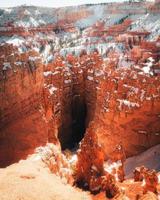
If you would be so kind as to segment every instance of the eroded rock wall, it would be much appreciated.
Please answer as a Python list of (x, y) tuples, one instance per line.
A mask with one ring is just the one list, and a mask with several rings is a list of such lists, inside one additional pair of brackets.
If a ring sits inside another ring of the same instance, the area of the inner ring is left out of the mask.
[[(57, 9), (56, 13), (62, 13), (62, 16), (53, 17), (52, 9), (43, 9), (37, 8), (36, 12), (40, 12), (38, 17), (32, 7), (12, 8), (9, 14), (7, 10), (2, 11), (3, 22), (1, 22), (0, 63), (0, 152), (1, 167), (19, 160), (33, 152), (36, 147), (45, 145), (48, 142), (61, 145), (62, 149), (71, 148), (78, 145), (85, 134), (86, 128), (89, 133), (89, 125), (92, 120), (98, 139), (104, 150), (106, 158), (112, 151), (114, 146), (120, 143), (124, 146), (127, 156), (136, 154), (160, 142), (160, 126), (159, 83), (160, 66), (159, 63), (159, 22), (157, 13), (150, 13), (150, 3), (129, 3), (125, 5), (121, 4), (93, 5), (82, 6), (79, 10), (77, 6), (74, 12), (72, 8)], [(28, 19), (32, 14), (36, 21), (35, 25)], [(40, 21), (42, 18), (47, 21), (42, 25)], [(110, 17), (105, 13), (106, 9), (110, 13)], [(5, 31), (12, 31), (9, 35)], [(99, 12), (99, 16), (94, 14)], [(143, 17), (138, 15), (143, 13)], [(9, 20), (13, 18), (13, 22)]]

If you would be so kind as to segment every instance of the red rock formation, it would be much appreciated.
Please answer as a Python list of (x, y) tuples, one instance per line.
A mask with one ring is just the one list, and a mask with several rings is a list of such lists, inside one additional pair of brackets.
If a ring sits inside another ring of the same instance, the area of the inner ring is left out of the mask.
[(134, 180), (137, 181), (143, 181), (143, 193), (145, 194), (149, 191), (155, 193), (157, 193), (158, 185), (158, 176), (155, 170), (149, 170), (149, 169), (144, 167), (143, 165), (142, 167), (136, 168), (134, 172)]
[(107, 197), (114, 197), (115, 195), (119, 193), (119, 189), (116, 183), (116, 179), (115, 179), (114, 175), (111, 174), (104, 171), (104, 153), (101, 147), (98, 143), (98, 139), (96, 134), (95, 133), (94, 125), (90, 124), (89, 131), (87, 131), (84, 138), (81, 143), (79, 152), (78, 153), (78, 161), (76, 167), (76, 175), (75, 173), (76, 178), (75, 179), (77, 184), (83, 187), (86, 185), (88, 186), (90, 191), (94, 193), (101, 191), (105, 191)]
[[(2, 77), (1, 113), (1, 129), (5, 132), (1, 136), (3, 139), (3, 152), (6, 151), (8, 155), (5, 159), (15, 161), (26, 156), (37, 146), (45, 144), (47, 141), (57, 143), (59, 138), (63, 148), (75, 137), (73, 132), (72, 125), (73, 116), (72, 110), (73, 103), (76, 110), (79, 106), (84, 109), (85, 105), (87, 109), (86, 127), (92, 119), (94, 121), (97, 135), (100, 143), (104, 149), (106, 155), (114, 150), (112, 149), (121, 141), (128, 156), (139, 152), (155, 144), (159, 143), (158, 137), (159, 131), (159, 84), (159, 79), (156, 77), (147, 77), (144, 75), (140, 75), (134, 70), (130, 70), (126, 71), (117, 69), (111, 67), (111, 71), (105, 72), (102, 69), (103, 61), (100, 55), (96, 52), (76, 58), (70, 55), (66, 58), (72, 67), (68, 68), (64, 62), (63, 58), (59, 57), (52, 63), (45, 67), (44, 76), (43, 75), (43, 66), (40, 59), (26, 63), (29, 56), (39, 56), (33, 52), (29, 54), (17, 54), (17, 60), (25, 61), (25, 67), (21, 68), (15, 65), (13, 57), (8, 57), (8, 61), (13, 65), (12, 69), (1, 70)], [(13, 51), (13, 47), (7, 46), (2, 49), (3, 53), (7, 51), (9, 55)], [(27, 130), (19, 124), (25, 124), (25, 128), (30, 126), (31, 130)], [(19, 140), (24, 141), (24, 148), (21, 147)], [(1, 161), (5, 160), (1, 152)], [(15, 148), (18, 141), (20, 147)], [(16, 87), (10, 86), (11, 81)], [(139, 117), (138, 121), (134, 122), (138, 115)], [(28, 134), (28, 141), (24, 140)], [(123, 80), (120, 76), (123, 71)], [(5, 63), (1, 60), (1, 65)], [(2, 127), (7, 125), (7, 129)], [(132, 136), (132, 141), (128, 140)], [(39, 137), (34, 136), (38, 133)], [(30, 108), (31, 103), (34, 106)], [(112, 66), (115, 66), (115, 61)], [(23, 66), (24, 63), (19, 63)], [(80, 121), (80, 118), (75, 119)], [(36, 141), (31, 143), (30, 141)]]
[[(34, 64), (30, 62), (22, 62), (28, 58), (27, 54), (23, 59), (23, 55), (18, 55), (17, 60), (17, 64), (15, 59), (10, 56), (10, 64), (12, 67), (12, 69), (1, 70), (1, 96), (0, 100), (1, 110), (0, 124), (1, 132), (1, 143), (0, 154), (1, 166), (8, 164), (10, 162), (17, 161), (21, 158), (25, 158), (29, 153), (33, 152), (34, 148), (39, 145), (45, 145), (48, 139), (48, 135), (47, 132), (48, 128), (40, 112), (41, 107), (40, 106), (43, 99), (42, 91), (43, 85), (43, 66), (40, 61), (37, 60)], [(5, 55), (9, 54), (8, 47)], [(22, 61), (18, 63), (18, 59)], [(1, 67), (3, 67), (2, 62), (1, 63)]]
[[(150, 89), (155, 92), (155, 96), (157, 94), (158, 90), (152, 88), (152, 80), (143, 78), (141, 79), (133, 79), (134, 73), (130, 73), (132, 78), (127, 81), (124, 76), (123, 81), (121, 78), (117, 80), (110, 77), (101, 86), (103, 89), (103, 95), (100, 89), (97, 95), (96, 115), (94, 120), (97, 127), (97, 135), (99, 135), (99, 140), (106, 152), (111, 152), (111, 146), (115, 147), (114, 146), (121, 141), (127, 154), (130, 155), (137, 150), (137, 153), (144, 148), (151, 145), (151, 141), (158, 145), (159, 141), (156, 133), (159, 132), (159, 127), (158, 123), (159, 119), (158, 117), (159, 109), (159, 100), (153, 98), (151, 102), (146, 99), (149, 94)], [(139, 88), (137, 92), (138, 92), (136, 96), (131, 95), (131, 94), (125, 86), (125, 84), (130, 85), (132, 82), (133, 91), (135, 88)], [(150, 113), (150, 116), (146, 115), (151, 109), (157, 112), (153, 114)], [(155, 78), (154, 84), (158, 86), (158, 79)], [(145, 91), (145, 98), (142, 94), (141, 91)], [(139, 119), (135, 123), (136, 115)], [(145, 79), (146, 83), (140, 82)], [(127, 71), (127, 80), (129, 75)], [(105, 99), (102, 101), (97, 99)], [(129, 138), (133, 138), (131, 142)], [(139, 100), (142, 98), (145, 100)], [(143, 144), (142, 141), (145, 141)], [(114, 138), (112, 137), (114, 134)], [(141, 86), (139, 89), (140, 84)], [(130, 143), (127, 142), (130, 141)], [(140, 143), (138, 141), (141, 141)]]
[[(39, 157), (50, 171), (63, 179), (65, 183), (75, 184), (90, 191), (94, 194), (101, 191), (106, 193), (107, 198), (122, 199), (122, 198), (139, 199), (154, 197), (153, 193), (158, 193), (158, 181), (157, 174), (153, 171), (148, 170), (143, 167), (135, 169), (134, 176), (135, 183), (125, 181), (124, 162), (128, 156), (135, 155), (160, 142), (160, 91), (159, 38), (155, 41), (149, 41), (147, 37), (153, 33), (138, 31), (128, 31), (131, 27), (132, 20), (129, 19), (128, 8), (135, 3), (125, 5), (120, 3), (113, 8), (112, 4), (107, 5), (107, 12), (114, 14), (127, 13), (126, 17), (120, 19), (107, 28), (105, 20), (93, 20), (92, 25), (83, 31), (83, 25), (75, 25), (83, 19), (88, 20), (94, 11), (83, 8), (75, 12), (68, 12), (64, 9), (56, 11), (57, 18), (55, 23), (49, 23), (43, 26), (25, 28), (21, 27), (15, 27), (12, 22), (5, 23), (0, 31), (0, 35), (8, 36), (17, 35), (24, 38), (5, 38), (0, 47), (0, 156), (0, 168), (25, 158), (36, 150), (35, 158)], [(131, 9), (130, 13), (144, 13), (150, 4), (146, 3), (145, 7), (141, 10)], [(72, 154), (68, 149), (78, 148), (76, 160), (72, 161)], [(24, 9), (19, 11), (20, 19), (24, 17)], [(68, 32), (64, 38), (55, 33), (63, 33)], [(137, 193), (133, 194), (132, 186)], [(127, 191), (122, 191), (123, 186)], [(142, 2), (136, 5), (144, 5)], [(16, 39), (18, 44), (14, 44)], [(142, 180), (144, 184), (141, 188)]]
[(125, 21), (124, 19), (124, 22), (120, 24), (114, 25), (109, 27), (108, 30), (104, 31), (108, 34), (106, 35), (116, 36), (125, 32), (132, 22), (130, 19), (126, 19)]

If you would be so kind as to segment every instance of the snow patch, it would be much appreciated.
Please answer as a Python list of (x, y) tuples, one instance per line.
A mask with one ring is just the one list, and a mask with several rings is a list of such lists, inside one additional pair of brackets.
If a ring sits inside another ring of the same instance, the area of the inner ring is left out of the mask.
[(123, 105), (128, 106), (130, 108), (136, 107), (140, 107), (141, 106), (137, 103), (133, 102), (131, 102), (127, 100), (122, 99), (121, 101), (121, 99), (117, 99), (118, 102), (120, 103), (119, 108), (121, 110)]
[(3, 62), (3, 70), (6, 71), (7, 69), (11, 69), (11, 64), (9, 62), (5, 62), (4, 64)]
[(51, 87), (50, 85), (49, 91), (51, 95), (55, 93), (54, 92), (58, 90), (57, 88), (52, 85)]
[(87, 79), (91, 81), (93, 81), (93, 77), (89, 76), (87, 76)]
[(148, 168), (150, 169), (154, 169), (158, 171), (160, 170), (160, 144), (157, 145), (140, 154), (136, 156), (131, 157), (126, 160), (124, 165), (125, 167), (125, 173), (127, 178), (133, 177), (133, 170), (137, 167), (139, 167), (143, 165)]
[(70, 80), (64, 80), (64, 83), (67, 84), (73, 82)]
[(15, 36), (10, 37), (12, 38), (8, 38), (10, 39), (6, 41), (6, 43), (11, 44), (15, 46), (19, 46), (23, 44), (25, 42), (24, 38), (20, 37), (15, 35)]
[(44, 77), (45, 76), (48, 76), (52, 74), (52, 72), (50, 71), (45, 71), (47, 72), (43, 72)]

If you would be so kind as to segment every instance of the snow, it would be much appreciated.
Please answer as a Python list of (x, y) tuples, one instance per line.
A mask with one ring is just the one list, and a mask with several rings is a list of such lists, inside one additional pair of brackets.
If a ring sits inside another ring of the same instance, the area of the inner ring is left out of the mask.
[(52, 86), (49, 87), (49, 91), (51, 95), (55, 93), (54, 92), (58, 90), (57, 88), (52, 85)]
[(77, 154), (74, 154), (69, 161), (69, 163), (72, 163), (70, 164), (77, 162), (78, 160)]
[(91, 81), (93, 80), (93, 77), (89, 76), (87, 76), (87, 79)]
[(88, 73), (93, 73), (93, 69), (88, 69)]
[(150, 73), (150, 67), (153, 65), (148, 64), (150, 65), (146, 65), (148, 66), (142, 68), (145, 73)]
[[(0, 16), (0, 26), (4, 26), (9, 22), (13, 22), (13, 25), (16, 27), (20, 27), (22, 26), (26, 28), (29, 27), (36, 27), (40, 25), (53, 23), (56, 22), (56, 17), (55, 17), (53, 9), (49, 8), (45, 8), (41, 9), (37, 7), (36, 9), (36, 6), (33, 10), (33, 7), (26, 7), (25, 9), (21, 9), (21, 7), (16, 7), (12, 8), (4, 9), (4, 11)], [(20, 18), (19, 16), (20, 14)], [(1, 20), (2, 19), (4, 20)]]
[(71, 73), (67, 71), (68, 72), (65, 72), (64, 76), (71, 76)]
[(64, 83), (66, 84), (71, 83), (71, 80), (65, 80)]
[(19, 46), (23, 44), (25, 42), (24, 38), (23, 38), (19, 36), (15, 36), (17, 35), (13, 36), (6, 41), (6, 43), (11, 44), (15, 46)]
[[(74, 40), (72, 42), (72, 48), (71, 45), (68, 38), (67, 37), (68, 41), (67, 40), (64, 46), (63, 44), (63, 48), (60, 49), (60, 55), (65, 56), (67, 55), (65, 54), (72, 54), (72, 53), (76, 55), (76, 56), (80, 54), (83, 49), (84, 49), (88, 52), (86, 53), (94, 52), (92, 51), (96, 48), (103, 57), (105, 57), (106, 51), (110, 50), (112, 49), (116, 51), (114, 52), (121, 53), (124, 49), (124, 44), (120, 43), (111, 42), (109, 43), (99, 42), (99, 38), (94, 37), (88, 38), (90, 37), (86, 38), (85, 38), (85, 42), (84, 39), (84, 38), (80, 38), (78, 41)], [(86, 43), (86, 40), (90, 40), (89, 41), (89, 43)]]
[(150, 62), (154, 62), (155, 60), (151, 57), (148, 58), (148, 59)]
[(91, 169), (92, 169), (96, 171), (98, 171), (96, 166), (94, 165), (92, 165)]
[[(160, 174), (158, 174), (158, 181), (160, 185)], [(160, 198), (160, 195), (159, 196)]]
[(151, 100), (151, 97), (146, 97), (146, 100), (149, 101)]
[(51, 61), (53, 61), (54, 57), (53, 55), (49, 55), (46, 59), (49, 64)]
[(30, 17), (30, 22), (29, 20), (30, 24), (29, 22), (29, 27), (32, 26), (36, 27), (40, 25), (39, 24), (33, 17)]
[(53, 76), (60, 73), (59, 71), (54, 71), (56, 72), (52, 72), (52, 74)]
[(119, 58), (118, 67), (128, 68), (132, 66), (134, 62), (128, 61), (126, 59), (122, 53)]
[(11, 8), (7, 8), (3, 10), (5, 11), (5, 12), (9, 14), (13, 11), (12, 10)]
[(145, 92), (146, 94), (145, 90), (142, 89), (141, 92), (140, 100), (143, 101), (145, 96)]
[(20, 61), (16, 62), (15, 61), (15, 65), (22, 65), (22, 62)]
[(153, 74), (152, 70), (151, 72), (154, 60), (152, 57), (149, 57), (148, 60), (147, 64), (146, 62), (145, 65), (142, 69), (144, 73), (150, 74), (153, 75)]
[(160, 74), (160, 69), (154, 69), (154, 71), (156, 74)]
[(157, 15), (147, 13), (146, 15), (143, 15), (138, 18), (138, 19), (133, 22), (131, 27), (131, 31), (146, 31), (150, 32), (150, 36), (149, 34), (148, 39), (149, 41), (153, 41), (157, 40), (157, 39), (160, 34), (160, 14), (155, 14)]
[(131, 93), (135, 94), (138, 94), (139, 90), (139, 88), (127, 85), (128, 84), (123, 84), (123, 86), (130, 89), (130, 93), (133, 94)]
[[(122, 167), (122, 165), (121, 161), (113, 162), (108, 161), (104, 163), (104, 170), (109, 173), (111, 174), (114, 169), (116, 169), (116, 172), (117, 170), (121, 165)], [(117, 181), (118, 181), (118, 177), (117, 173), (114, 175)]]
[(147, 134), (147, 131), (143, 130), (139, 130), (138, 133), (143, 134)]
[(137, 103), (128, 101), (128, 100), (121, 99), (117, 99), (117, 100), (120, 104), (119, 107), (121, 110), (123, 105), (130, 107), (128, 108), (139, 107), (141, 106)]
[(77, 72), (79, 73), (83, 73), (82, 69), (81, 69)]
[(104, 72), (101, 70), (97, 70), (96, 69), (95, 74), (96, 77), (104, 75)]
[(45, 48), (41, 55), (42, 55), (43, 60), (46, 62), (48, 57), (51, 55), (49, 55), (51, 48), (51, 46), (47, 44), (45, 47)]
[(121, 161), (116, 161), (118, 162), (109, 163), (111, 162), (105, 162), (104, 166), (104, 170), (110, 173), (112, 173), (113, 168), (114, 169), (118, 169), (117, 168), (122, 165)]
[(43, 72), (44, 77), (45, 76), (48, 76), (52, 74), (52, 72), (50, 71), (45, 71), (47, 72)]
[(43, 75), (47, 77), (47, 76), (52, 75), (53, 76), (60, 73), (59, 71), (51, 72), (53, 71), (45, 71), (47, 72), (43, 72)]
[(154, 169), (158, 171), (160, 170), (160, 144), (157, 145), (140, 154), (136, 156), (131, 157), (127, 159), (124, 166), (125, 166), (125, 173), (127, 178), (132, 177), (133, 177), (133, 171), (135, 168), (143, 165), (150, 169)]
[(24, 14), (25, 15), (31, 15), (31, 13), (29, 11), (25, 9)]
[(4, 71), (8, 69), (11, 69), (11, 66), (9, 62), (4, 62), (3, 65), (3, 69)]
[(33, 47), (33, 50), (39, 53), (40, 48), (38, 47)]
[(31, 61), (35, 61), (40, 58), (38, 57), (29, 56), (29, 60)]

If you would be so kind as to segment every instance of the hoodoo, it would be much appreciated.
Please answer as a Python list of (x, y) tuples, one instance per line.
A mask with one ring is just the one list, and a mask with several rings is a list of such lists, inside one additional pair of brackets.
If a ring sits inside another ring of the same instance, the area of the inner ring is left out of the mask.
[(117, 2), (55, 8), (31, 6), (20, 6), (0, 9), (0, 168), (0, 199), (5, 200), (65, 200), (73, 199), (100, 200), (110, 199), (119, 200), (125, 199), (134, 200), (156, 200), (160, 198), (160, 2), (158, 0), (154, 2), (142, 1)]

